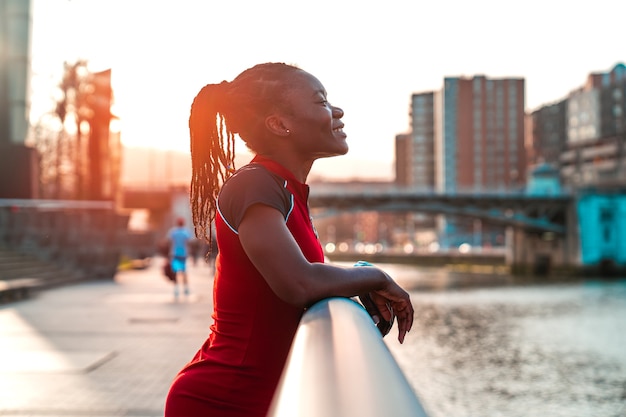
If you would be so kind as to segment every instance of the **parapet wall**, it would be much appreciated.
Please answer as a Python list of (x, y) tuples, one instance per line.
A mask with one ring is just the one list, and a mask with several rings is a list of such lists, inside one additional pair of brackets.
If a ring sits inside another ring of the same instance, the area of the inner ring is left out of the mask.
[(86, 276), (96, 279), (112, 279), (116, 273), (127, 231), (128, 216), (117, 213), (111, 202), (31, 200), (0, 200), (0, 245), (15, 251), (34, 255), (43, 260), (55, 262), (67, 268), (79, 270)]

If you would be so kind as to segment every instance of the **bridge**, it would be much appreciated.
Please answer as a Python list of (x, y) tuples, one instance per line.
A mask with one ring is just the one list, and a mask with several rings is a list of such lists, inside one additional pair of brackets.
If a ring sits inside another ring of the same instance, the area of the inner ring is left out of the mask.
[(328, 215), (341, 211), (392, 211), (399, 212), (440, 214), (457, 217), (467, 217), (481, 220), (486, 223), (505, 227), (506, 262), (514, 272), (525, 273), (546, 273), (551, 269), (571, 270), (580, 266), (580, 249), (576, 208), (576, 196), (568, 193), (560, 193), (548, 195), (532, 194), (520, 191), (497, 190), (493, 191), (463, 191), (442, 193), (430, 190), (397, 187), (392, 185), (373, 187), (369, 185), (340, 187), (334, 184), (319, 184), (311, 187), (310, 204), (311, 208), (316, 208)]
[[(396, 186), (390, 183), (369, 184), (351, 183), (311, 183), (310, 208), (318, 211), (316, 218), (347, 212), (367, 211), (441, 214), (479, 219), (486, 223), (503, 226), (506, 231), (507, 263), (514, 268), (534, 268), (538, 262), (553, 266), (572, 266), (579, 262), (579, 245), (575, 204), (576, 197), (571, 194), (535, 195), (519, 191), (469, 191), (446, 193)], [(129, 188), (123, 191), (124, 208), (147, 208), (156, 214), (170, 211), (174, 192), (165, 189)], [(182, 190), (177, 189), (178, 199)], [(155, 217), (163, 218), (163, 214)]]
[(367, 187), (337, 186), (320, 184), (311, 188), (310, 207), (324, 209), (328, 215), (340, 211), (369, 211), (414, 212), (476, 218), (492, 224), (515, 227), (529, 231), (542, 232), (550, 232), (562, 235), (566, 234), (567, 213), (575, 199), (573, 195), (564, 193), (556, 195), (531, 195), (520, 191), (478, 192), (464, 192), (446, 193), (392, 186), (375, 188)]
[[(309, 200), (311, 209), (322, 209), (323, 215), (331, 215), (341, 212), (371, 211), (414, 212), (476, 218), (492, 224), (514, 227), (537, 232), (551, 232), (561, 235), (566, 234), (566, 213), (576, 198), (567, 192), (556, 195), (531, 195), (521, 191), (467, 192), (446, 193), (386, 185), (376, 187), (347, 184), (319, 184), (312, 185)], [(181, 189), (139, 187), (123, 189), (123, 207), (133, 209), (142, 208), (157, 212), (170, 210), (173, 192), (181, 193)]]

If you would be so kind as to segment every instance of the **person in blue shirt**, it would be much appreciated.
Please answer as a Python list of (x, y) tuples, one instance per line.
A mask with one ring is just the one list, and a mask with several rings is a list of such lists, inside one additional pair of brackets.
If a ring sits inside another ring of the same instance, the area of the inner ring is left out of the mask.
[(189, 295), (189, 290), (188, 277), (186, 267), (187, 258), (189, 254), (188, 250), (188, 246), (193, 237), (190, 231), (185, 226), (185, 222), (183, 218), (178, 218), (176, 221), (176, 226), (171, 229), (168, 233), (168, 239), (170, 243), (170, 260), (172, 269), (176, 275), (176, 280), (174, 284), (174, 294), (177, 298), (179, 294), (179, 284), (183, 286), (184, 295)]

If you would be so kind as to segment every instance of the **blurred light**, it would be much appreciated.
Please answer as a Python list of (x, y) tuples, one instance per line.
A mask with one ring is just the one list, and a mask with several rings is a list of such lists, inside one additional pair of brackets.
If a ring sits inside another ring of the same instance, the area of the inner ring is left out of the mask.
[(467, 243), (462, 243), (464, 244), (459, 245), (459, 252), (462, 253), (469, 253), (471, 250), (471, 245)]
[(326, 252), (331, 253), (335, 252), (336, 248), (336, 246), (334, 243), (330, 242), (326, 244), (325, 247)]
[(409, 254), (413, 252), (414, 251), (414, 247), (413, 244), (409, 243), (406, 243), (403, 247), (403, 249), (404, 253)]

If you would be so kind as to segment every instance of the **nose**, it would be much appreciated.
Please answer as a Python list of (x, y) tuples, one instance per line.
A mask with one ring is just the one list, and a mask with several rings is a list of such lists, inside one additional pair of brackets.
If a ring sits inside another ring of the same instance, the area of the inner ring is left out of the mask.
[(344, 110), (339, 107), (333, 106), (333, 110), (332, 114), (333, 118), (339, 119), (343, 117), (344, 115)]

